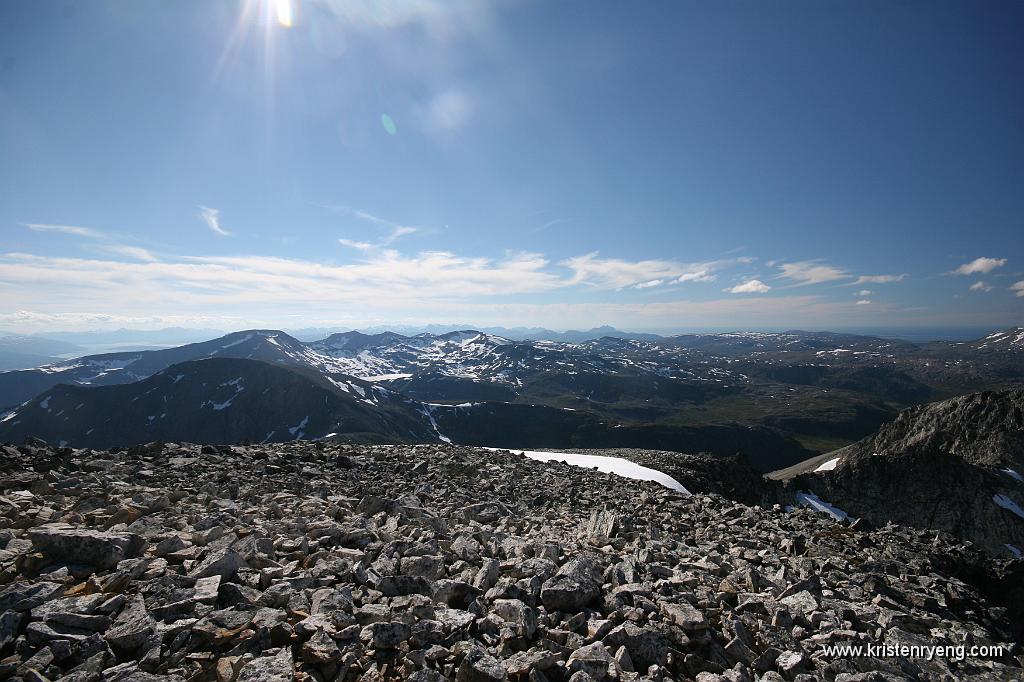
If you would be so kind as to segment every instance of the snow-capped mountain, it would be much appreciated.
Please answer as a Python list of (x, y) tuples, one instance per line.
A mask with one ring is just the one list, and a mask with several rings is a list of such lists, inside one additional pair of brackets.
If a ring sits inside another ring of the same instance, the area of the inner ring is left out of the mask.
[[(372, 385), (399, 397), (430, 439), (518, 447), (524, 445), (570, 447), (643, 447), (690, 452), (748, 453), (764, 471), (782, 467), (865, 437), (905, 408), (949, 395), (1008, 386), (1024, 380), (1024, 354), (1012, 349), (1019, 333), (1003, 332), (970, 344), (938, 343), (921, 345), (866, 336), (820, 332), (693, 334), (653, 339), (596, 338), (583, 341), (518, 341), (476, 330), (408, 336), (392, 332), (373, 334), (345, 332), (307, 343), (277, 330), (248, 330), (170, 349), (90, 355), (26, 370), (0, 372), (0, 424), (0, 431), (17, 436), (11, 424), (62, 384), (87, 389), (137, 384), (179, 365), (202, 360), (233, 359), (267, 362), (343, 391)], [(82, 432), (70, 427), (56, 432), (38, 419), (34, 423), (70, 442)], [(207, 395), (195, 403), (222, 404), (228, 399), (206, 386)], [(315, 433), (318, 437), (335, 431), (328, 415)], [(146, 438), (147, 429), (130, 429), (118, 437)], [(286, 409), (281, 419), (266, 413), (263, 420), (275, 423), (292, 417)], [(991, 351), (991, 344), (1007, 346), (1005, 351)], [(43, 407), (38, 417), (55, 417)], [(111, 439), (107, 445), (129, 442)]]
[(343, 433), (347, 440), (366, 442), (420, 442), (436, 440), (436, 435), (418, 406), (382, 386), (342, 375), (326, 374), (300, 367), (240, 358), (216, 357), (178, 363), (139, 382), (104, 386), (56, 385), (0, 417), (0, 433), (5, 440), (16, 441), (32, 434), (57, 444), (68, 443), (78, 447), (100, 447), (154, 441), (174, 441), (190, 438), (202, 443), (271, 442), (328, 437)]

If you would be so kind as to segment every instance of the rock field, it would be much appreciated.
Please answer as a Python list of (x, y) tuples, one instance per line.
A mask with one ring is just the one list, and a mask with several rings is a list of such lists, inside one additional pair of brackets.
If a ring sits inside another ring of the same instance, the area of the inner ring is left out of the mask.
[[(111, 452), (57, 449), (38, 443), (0, 447), (0, 679), (98, 681), (215, 680), (222, 682), (309, 680), (573, 680), (828, 680), (838, 682), (916, 679), (1020, 680), (1024, 676), (1020, 609), (1024, 562), (995, 558), (942, 532), (841, 523), (811, 511), (746, 506), (715, 495), (683, 495), (660, 486), (509, 454), (455, 446), (358, 446), (318, 442), (228, 447), (158, 444)], [(843, 643), (1006, 645), (999, 658), (832, 658), (822, 648)]]

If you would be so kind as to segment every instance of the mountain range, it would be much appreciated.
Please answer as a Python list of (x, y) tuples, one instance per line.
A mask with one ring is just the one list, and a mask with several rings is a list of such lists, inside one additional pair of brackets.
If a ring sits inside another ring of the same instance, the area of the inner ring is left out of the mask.
[(277, 330), (249, 330), (169, 349), (89, 355), (26, 370), (0, 371), (0, 440), (17, 441), (29, 435), (75, 446), (110, 447), (159, 440), (188, 440), (194, 442), (275, 442), (299, 438), (338, 438), (369, 442), (441, 442), (508, 447), (622, 447), (746, 456), (760, 471), (778, 470), (866, 437), (907, 407), (968, 392), (1012, 386), (1024, 377), (1024, 329), (1012, 329), (971, 342), (919, 344), (859, 335), (818, 332), (691, 334), (644, 340), (607, 336), (583, 342), (517, 341), (476, 330), (417, 334), (343, 332), (306, 343)]

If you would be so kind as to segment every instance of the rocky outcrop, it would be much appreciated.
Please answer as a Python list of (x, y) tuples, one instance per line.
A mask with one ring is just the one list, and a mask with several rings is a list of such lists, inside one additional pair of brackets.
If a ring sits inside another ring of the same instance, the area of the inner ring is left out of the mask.
[(996, 554), (1017, 555), (1024, 550), (1024, 425), (1024, 388), (971, 394), (906, 410), (872, 437), (772, 476), (786, 480), (782, 496), (790, 498), (799, 491), (808, 491), (853, 516), (881, 525), (889, 521), (910, 526), (946, 531), (979, 544)]
[(877, 454), (887, 457), (897, 457), (915, 453), (930, 454), (949, 454), (971, 464), (995, 468), (1002, 467), (1024, 470), (1024, 387), (1006, 390), (978, 392), (905, 410), (893, 421), (883, 426), (875, 435), (864, 440), (855, 449), (861, 455)]
[[(868, 531), (807, 510), (746, 506), (715, 495), (689, 494), (564, 464), (537, 462), (508, 453), (449, 446), (367, 446), (298, 442), (248, 448), (158, 444), (111, 452), (49, 448), (41, 444), (0, 447), (0, 677), (27, 680), (251, 681), (326, 680), (700, 680), (842, 681), (964, 678), (1018, 680), (1022, 673), (1020, 591), (1024, 561), (995, 560), (950, 536), (892, 525)], [(851, 656), (828, 651), (833, 644), (1003, 645), (1003, 652), (984, 657)], [(67, 552), (77, 541), (92, 548), (87, 552)]]

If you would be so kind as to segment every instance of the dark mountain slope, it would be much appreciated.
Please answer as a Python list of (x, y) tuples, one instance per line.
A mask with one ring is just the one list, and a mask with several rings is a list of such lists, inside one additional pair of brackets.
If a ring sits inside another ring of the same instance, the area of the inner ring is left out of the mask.
[(307, 351), (302, 343), (282, 332), (269, 330), (250, 330), (230, 334), (213, 340), (163, 350), (111, 353), (87, 356), (53, 365), (18, 371), (0, 372), (0, 406), (14, 406), (60, 383), (98, 386), (124, 384), (141, 380), (177, 363), (211, 357), (243, 358), (293, 364)]
[(745, 455), (763, 472), (803, 460), (813, 452), (775, 429), (730, 423), (699, 426), (684, 426), (657, 424), (617, 425), (602, 420), (594, 413), (537, 405), (480, 402), (457, 405), (427, 405), (439, 432), (456, 444), (517, 448), (633, 448), (682, 452), (704, 452), (718, 456)]
[(808, 491), (853, 516), (879, 523), (888, 521), (925, 528), (944, 530), (978, 542), (993, 551), (1015, 554), (1024, 550), (1024, 416), (1024, 388), (976, 393), (906, 410), (875, 434), (856, 443), (783, 471), (774, 472), (772, 478), (783, 480), (788, 493)]
[(77, 447), (112, 447), (155, 441), (190, 441), (207, 443), (274, 442), (336, 434), (345, 439), (364, 442), (426, 442), (438, 440), (421, 413), (394, 393), (350, 377), (321, 375), (311, 371), (247, 359), (214, 358), (177, 364), (141, 382), (118, 386), (92, 387), (57, 385), (6, 416), (0, 424), (0, 441), (16, 442), (32, 434), (54, 443), (64, 442)]

